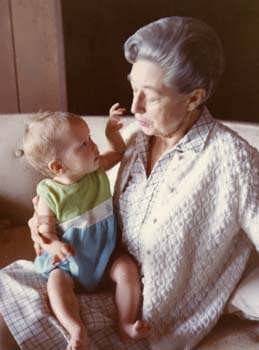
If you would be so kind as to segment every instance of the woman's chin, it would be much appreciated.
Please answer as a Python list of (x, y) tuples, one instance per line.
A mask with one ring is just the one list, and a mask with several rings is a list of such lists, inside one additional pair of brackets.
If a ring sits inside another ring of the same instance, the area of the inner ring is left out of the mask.
[(139, 123), (140, 128), (145, 135), (149, 136), (153, 135), (153, 129), (148, 125), (141, 124)]

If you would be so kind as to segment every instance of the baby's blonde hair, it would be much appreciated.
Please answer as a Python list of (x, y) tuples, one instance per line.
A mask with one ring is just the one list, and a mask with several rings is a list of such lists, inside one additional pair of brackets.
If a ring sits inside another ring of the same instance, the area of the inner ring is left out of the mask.
[(26, 128), (23, 140), (23, 148), (26, 159), (34, 168), (46, 176), (50, 177), (54, 176), (48, 167), (48, 163), (52, 160), (59, 159), (62, 148), (62, 138), (66, 130), (69, 126), (69, 119), (78, 117), (70, 113), (64, 112), (43, 112), (35, 114), (31, 123)]

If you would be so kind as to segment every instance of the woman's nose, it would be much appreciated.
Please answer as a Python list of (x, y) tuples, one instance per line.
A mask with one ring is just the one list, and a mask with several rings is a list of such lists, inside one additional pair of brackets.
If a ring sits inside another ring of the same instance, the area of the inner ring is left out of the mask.
[(134, 94), (131, 107), (131, 113), (134, 114), (139, 113), (143, 113), (145, 110), (144, 97), (141, 93), (138, 93)]

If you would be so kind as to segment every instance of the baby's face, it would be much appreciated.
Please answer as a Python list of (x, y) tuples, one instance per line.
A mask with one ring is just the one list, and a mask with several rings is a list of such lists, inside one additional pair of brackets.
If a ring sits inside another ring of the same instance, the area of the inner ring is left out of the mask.
[(67, 131), (64, 136), (63, 140), (65, 145), (63, 152), (62, 161), (65, 166), (65, 171), (67, 176), (73, 178), (79, 178), (98, 169), (99, 167), (99, 153), (98, 149), (96, 145), (92, 140), (90, 136), (90, 131), (88, 126), (86, 122), (81, 119), (70, 119), (69, 127)]

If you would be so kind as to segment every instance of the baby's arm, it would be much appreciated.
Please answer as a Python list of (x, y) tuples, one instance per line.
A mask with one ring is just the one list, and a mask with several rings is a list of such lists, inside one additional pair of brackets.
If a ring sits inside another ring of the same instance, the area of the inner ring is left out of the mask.
[(105, 153), (100, 156), (100, 165), (104, 170), (108, 170), (118, 163), (121, 159), (124, 153), (126, 146), (124, 141), (119, 130), (121, 129), (123, 125), (120, 120), (120, 117), (125, 113), (125, 109), (119, 107), (119, 103), (115, 103), (110, 109), (109, 113), (109, 117), (106, 125), (105, 134), (109, 142), (111, 149)]
[(39, 196), (39, 198), (37, 206), (38, 228), (39, 233), (42, 237), (44, 243), (41, 244), (42, 249), (46, 250), (52, 257), (53, 262), (57, 262), (67, 258), (69, 256), (73, 255), (73, 248), (68, 244), (61, 241), (57, 235), (56, 230), (56, 219), (53, 213), (48, 206), (42, 197)]

